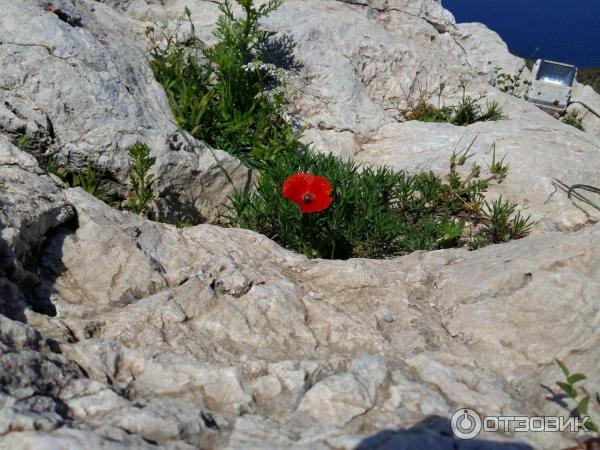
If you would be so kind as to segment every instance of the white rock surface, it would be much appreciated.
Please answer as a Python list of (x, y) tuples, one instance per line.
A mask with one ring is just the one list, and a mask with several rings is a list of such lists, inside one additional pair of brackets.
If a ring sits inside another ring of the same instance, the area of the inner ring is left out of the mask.
[(157, 177), (156, 189), (163, 215), (174, 220), (187, 217), (197, 223), (201, 221), (216, 222), (226, 209), (227, 197), (237, 190), (247, 189), (251, 182), (251, 174), (236, 158), (195, 141), (189, 144), (179, 136), (162, 87), (156, 82), (147, 63), (146, 41), (135, 32), (143, 31), (143, 24), (132, 21), (111, 9), (94, 1), (75, 2), (71, 0), (62, 0), (52, 4), (39, 0), (1, 0), (0, 5), (4, 13), (0, 19), (0, 65), (11, 68), (0, 73), (0, 130), (15, 136), (28, 135), (32, 137), (31, 150), (80, 171), (89, 165), (113, 182), (107, 189), (126, 196), (130, 161), (127, 153), (128, 147), (139, 140), (148, 143), (158, 159), (153, 169)]
[[(489, 415), (567, 415), (548, 391), (561, 376), (554, 357), (589, 376), (585, 386), (592, 392), (600, 391), (600, 230), (592, 211), (578, 209), (550, 184), (554, 176), (568, 183), (597, 181), (599, 141), (589, 117), (587, 134), (564, 125), (524, 102), (496, 92), (488, 83), (496, 65), (515, 70), (521, 61), (509, 55), (497, 36), (479, 25), (455, 25), (451, 16), (432, 0), (289, 0), (266, 24), (296, 37), (297, 59), (305, 65), (296, 80), (303, 88), (295, 99), (294, 111), (309, 126), (306, 136), (324, 150), (331, 148), (344, 157), (405, 169), (445, 171), (452, 150), (476, 137), (471, 162), (489, 163), (492, 142), (511, 164), (509, 179), (491, 190), (519, 202), (537, 221), (537, 233), (525, 239), (472, 252), (453, 250), (414, 254), (390, 260), (309, 261), (252, 232), (204, 225), (179, 230), (113, 209), (79, 189), (67, 189), (3, 136), (0, 144), (0, 448), (131, 449), (425, 449), (554, 450), (574, 445), (574, 435), (564, 433), (494, 434), (472, 442), (451, 439), (448, 418), (459, 408), (470, 407)], [(209, 220), (216, 217), (225, 187), (208, 152), (235, 168), (237, 161), (198, 143), (189, 147), (176, 138), (163, 94), (146, 65), (140, 33), (146, 20), (175, 18), (183, 9), (183, 1), (131, 0), (99, 2), (62, 0), (55, 5), (69, 14), (71, 25), (33, 0), (0, 2), (6, 14), (0, 19), (0, 59), (8, 69), (0, 74), (3, 100), (0, 121), (4, 134), (32, 133), (40, 146), (81, 163), (105, 164), (123, 186), (127, 165), (124, 148), (138, 138), (153, 144), (159, 162), (157, 192), (181, 211), (196, 210)], [(406, 102), (425, 83), (447, 82), (450, 101), (455, 100), (457, 80), (464, 70), (474, 72), (473, 91), (485, 90), (504, 105), (507, 120), (461, 128), (445, 124), (396, 123), (387, 108), (391, 100)], [(190, 6), (203, 37), (208, 37), (218, 9), (214, 2), (199, 1)], [(252, 175), (243, 167), (235, 183), (246, 184)], [(596, 95), (584, 89), (581, 95), (592, 102)]]
[[(575, 229), (600, 217), (600, 211), (579, 204), (556, 186), (554, 179), (561, 180), (569, 185), (578, 184), (598, 185), (600, 169), (600, 157), (598, 139), (573, 127), (561, 123), (530, 105), (503, 94), (498, 96), (506, 105), (505, 110), (509, 118), (498, 122), (483, 122), (466, 127), (414, 121), (390, 124), (379, 129), (354, 157), (358, 161), (368, 163), (376, 161), (401, 170), (415, 171), (432, 170), (441, 175), (446, 175), (449, 170), (449, 161), (453, 152), (462, 152), (472, 144), (468, 161), (462, 170), (467, 173), (474, 162), (482, 167), (483, 177), (490, 177), (489, 168), (492, 163), (494, 146), (496, 150), (496, 160), (503, 159), (509, 166), (508, 178), (500, 184), (491, 183), (489, 199), (500, 195), (518, 204), (526, 216), (530, 214), (538, 230), (550, 230)], [(522, 116), (531, 114), (531, 119), (525, 121)]]
[[(597, 295), (600, 277), (600, 229), (596, 226), (571, 234), (552, 233), (471, 253), (459, 250), (415, 254), (392, 260), (310, 261), (284, 250), (255, 233), (206, 225), (182, 230), (149, 222), (129, 214), (117, 212), (78, 189), (66, 191), (66, 198), (77, 210), (79, 226), (75, 232), (55, 233), (41, 253), (39, 272), (48, 276), (59, 260), (64, 267), (54, 282), (51, 297), (59, 316), (42, 320), (28, 312), (31, 322), (58, 342), (63, 356), (85, 370), (58, 395), (74, 418), (105, 438), (122, 429), (167, 448), (177, 443), (215, 447), (243, 448), (242, 442), (262, 448), (325, 448), (335, 441), (340, 448), (352, 448), (366, 435), (385, 429), (407, 428), (432, 416), (448, 417), (456, 408), (469, 406), (488, 414), (549, 414), (561, 411), (547, 399), (541, 384), (551, 386), (560, 374), (552, 359), (556, 357), (591, 375), (590, 387), (599, 387), (595, 372), (600, 362), (597, 343), (600, 318)], [(568, 444), (568, 438), (535, 433), (516, 437), (544, 449)], [(426, 425), (425, 430), (394, 439), (426, 445), (436, 427)], [(55, 423), (56, 432), (38, 437), (47, 440), (67, 432)], [(7, 434), (5, 442), (38, 436)], [(383, 320), (383, 310), (397, 318), (390, 324)], [(585, 333), (570, 334), (572, 329), (585, 329)], [(209, 427), (213, 419), (220, 430)], [(125, 285), (133, 294), (123, 295)], [(117, 442), (133, 442), (120, 436)]]

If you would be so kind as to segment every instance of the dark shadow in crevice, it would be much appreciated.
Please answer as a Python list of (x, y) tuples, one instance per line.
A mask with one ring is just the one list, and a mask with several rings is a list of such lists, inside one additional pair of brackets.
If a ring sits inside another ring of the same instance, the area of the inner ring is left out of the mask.
[(78, 227), (77, 217), (74, 218), (54, 229), (48, 231), (43, 242), (38, 249), (31, 254), (26, 263), (25, 267), (27, 271), (35, 275), (37, 282), (29, 285), (21, 286), (21, 288), (25, 294), (28, 307), (38, 313), (54, 317), (58, 314), (55, 306), (52, 301), (52, 298), (55, 293), (54, 282), (67, 270), (62, 261), (62, 249), (64, 241), (69, 235), (73, 234)]
[[(16, 284), (10, 278), (10, 277), (4, 269), (2, 262), (0, 261), (0, 313), (12, 320), (13, 320), (25, 323), (26, 319), (24, 312), (26, 304), (21, 291)], [(0, 260), (4, 259), (0, 255)]]
[[(27, 238), (20, 235), (13, 236), (9, 231), (7, 241), (0, 239), (0, 313), (10, 319), (25, 323), (27, 322), (25, 311), (31, 309), (36, 312), (52, 316), (56, 316), (56, 309), (50, 300), (50, 296), (40, 295), (35, 291), (44, 283), (37, 271), (37, 261), (43, 246), (30, 246), (26, 254), (16, 254), (9, 241), (18, 248), (29, 245), (20, 241)], [(0, 198), (0, 209), (9, 217), (17, 209), (15, 204), (5, 198)], [(4, 228), (10, 229), (14, 226), (9, 219), (5, 221), (1, 214), (0, 219), (0, 231)], [(46, 240), (51, 234), (52, 230), (45, 235)], [(60, 265), (57, 270), (60, 274)]]
[(452, 432), (450, 419), (439, 416), (431, 416), (411, 428), (395, 430), (384, 430), (364, 439), (356, 448), (356, 450), (534, 450), (531, 446), (522, 443), (485, 440), (486, 439), (463, 440), (456, 438)]
[(44, 7), (45, 10), (54, 14), (62, 21), (66, 23), (72, 27), (79, 28), (83, 26), (81, 17), (75, 16), (68, 13), (62, 9), (51, 4), (47, 3)]
[(216, 421), (211, 413), (200, 410), (200, 416), (205, 426), (210, 429), (220, 431), (220, 428)]

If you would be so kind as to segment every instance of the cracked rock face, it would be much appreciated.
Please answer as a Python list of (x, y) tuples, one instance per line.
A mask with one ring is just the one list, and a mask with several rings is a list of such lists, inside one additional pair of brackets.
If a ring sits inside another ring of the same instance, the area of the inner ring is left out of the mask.
[(129, 165), (128, 148), (138, 140), (149, 144), (157, 160), (153, 169), (157, 179), (155, 186), (161, 214), (172, 222), (186, 217), (194, 222), (218, 222), (225, 211), (228, 197), (238, 190), (248, 189), (252, 181), (252, 173), (235, 158), (221, 151), (212, 149), (203, 143), (179, 135), (162, 88), (155, 80), (147, 63), (146, 42), (143, 36), (143, 24), (129, 20), (122, 15), (94, 1), (76, 2), (69, 0), (50, 2), (38, 0), (2, 1), (3, 16), (0, 20), (0, 64), (11, 69), (0, 73), (1, 102), (0, 107), (0, 130), (14, 137), (26, 135), (32, 137), (29, 150), (39, 156), (66, 165), (73, 170), (84, 170), (89, 164), (107, 180), (106, 190), (125, 196), (130, 188), (128, 184)]
[[(45, 293), (56, 309), (55, 318), (34, 312), (23, 304), (21, 323), (0, 315), (3, 432), (0, 436), (0, 448), (80, 448), (169, 448), (472, 448), (448, 437), (448, 416), (467, 405), (486, 414), (523, 415), (564, 414), (558, 406), (548, 400), (542, 385), (549, 386), (560, 376), (554, 358), (591, 375), (588, 388), (600, 388), (595, 372), (600, 363), (599, 338), (600, 227), (592, 226), (578, 232), (547, 234), (474, 252), (455, 250), (415, 254), (391, 260), (312, 261), (282, 249), (267, 239), (252, 232), (205, 225), (181, 230), (116, 211), (79, 189), (69, 189), (55, 203), (67, 202), (77, 213), (78, 226), (56, 224), (36, 251), (37, 296)], [(569, 435), (533, 434), (485, 436), (477, 448), (503, 449), (556, 448), (569, 445)], [(26, 235), (30, 226), (21, 221), (19, 230)]]
[[(1, 95), (0, 178), (0, 449), (365, 449), (554, 450), (575, 445), (572, 433), (486, 433), (476, 441), (453, 440), (448, 419), (458, 409), (470, 407), (486, 415), (566, 416), (551, 390), (561, 375), (554, 358), (587, 375), (586, 389), (600, 392), (600, 230), (591, 211), (579, 209), (553, 188), (551, 178), (594, 184), (598, 171), (598, 139), (593, 118), (586, 118), (587, 134), (564, 125), (522, 101), (497, 92), (488, 82), (496, 64), (511, 72), (520, 65), (495, 34), (478, 25), (457, 25), (437, 1), (421, 0), (289, 0), (264, 24), (293, 36), (297, 61), (303, 66), (294, 79), (303, 89), (294, 100), (295, 113), (309, 126), (306, 135), (322, 150), (333, 150), (348, 158), (410, 170), (445, 171), (452, 150), (477, 136), (472, 158), (485, 168), (493, 142), (511, 164), (510, 176), (490, 196), (503, 194), (519, 202), (538, 222), (533, 237), (472, 252), (453, 250), (414, 254), (389, 260), (310, 261), (253, 232), (207, 225), (179, 229), (115, 210), (79, 189), (69, 189), (42, 170), (33, 157), (9, 142), (24, 131), (37, 139), (28, 152), (47, 149), (84, 167), (89, 162), (110, 171), (116, 185), (126, 188), (126, 146), (140, 138), (152, 144), (157, 158), (157, 194), (176, 211), (195, 211), (206, 220), (216, 220), (229, 189), (217, 167), (232, 167), (234, 184), (248, 187), (251, 174), (228, 155), (176, 134), (165, 98), (147, 66), (141, 33), (147, 20), (172, 20), (183, 11), (184, 1), (125, 0), (36, 2), (0, 0), (5, 13), (0, 20)], [(461, 128), (446, 124), (396, 123), (387, 107), (390, 100), (406, 103), (424, 82), (448, 82), (448, 101), (456, 100), (456, 81), (466, 66), (474, 72), (473, 91), (485, 90), (505, 107), (506, 120)], [(190, 6), (203, 38), (208, 39), (218, 11), (215, 2), (199, 1)], [(598, 97), (582, 88), (589, 103)], [(599, 416), (598, 404), (591, 404), (591, 414)]]

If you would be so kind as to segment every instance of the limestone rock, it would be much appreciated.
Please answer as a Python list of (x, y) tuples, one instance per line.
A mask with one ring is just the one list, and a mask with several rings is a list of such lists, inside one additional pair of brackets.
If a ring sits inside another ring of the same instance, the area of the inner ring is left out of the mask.
[[(31, 288), (39, 283), (38, 276), (25, 268), (31, 261), (33, 251), (43, 244), (47, 233), (75, 217), (74, 209), (65, 201), (63, 192), (53, 179), (39, 168), (35, 159), (21, 151), (11, 144), (5, 136), (0, 136), (0, 287), (2, 294), (0, 298), (0, 313), (15, 318), (20, 316), (27, 302), (26, 295), (16, 286), (21, 283)], [(30, 306), (47, 312), (53, 308), (47, 302), (41, 301)]]
[(583, 85), (575, 82), (571, 100), (573, 104), (568, 108), (568, 112), (578, 111), (583, 121), (583, 126), (586, 132), (594, 135), (600, 138), (600, 95), (592, 87)]
[[(554, 358), (587, 375), (586, 389), (600, 392), (600, 304), (600, 228), (592, 211), (576, 209), (551, 183), (551, 178), (594, 184), (598, 172), (597, 139), (591, 117), (587, 134), (561, 123), (523, 101), (499, 93), (489, 83), (496, 64), (511, 70), (519, 65), (495, 34), (478, 25), (458, 25), (435, 0), (289, 0), (264, 24), (295, 36), (297, 58), (304, 66), (294, 80), (303, 88), (294, 100), (294, 113), (306, 120), (308, 139), (347, 158), (405, 169), (446, 171), (450, 152), (476, 137), (471, 160), (487, 167), (493, 142), (512, 167), (507, 181), (493, 187), (490, 198), (502, 194), (518, 203), (537, 220), (536, 233), (525, 239), (472, 252), (460, 249), (414, 254), (387, 260), (313, 261), (283, 249), (265, 237), (249, 231), (204, 225), (180, 229), (111, 208), (80, 189), (68, 189), (2, 136), (0, 144), (0, 448), (265, 449), (558, 449), (574, 445), (574, 435), (553, 433), (485, 434), (473, 442), (453, 440), (448, 419), (457, 409), (472, 407), (484, 415), (568, 415), (568, 411), (551, 401), (560, 372)], [(230, 183), (218, 175), (224, 166), (236, 186), (251, 184), (251, 174), (234, 159), (176, 133), (163, 92), (152, 79), (138, 35), (148, 19), (173, 20), (184, 8), (181, 0), (56, 1), (50, 9), (36, 0), (0, 1), (5, 13), (0, 21), (0, 58), (3, 63), (0, 126), (11, 137), (27, 132), (36, 138), (28, 152), (52, 151), (78, 165), (110, 169), (116, 185), (126, 189), (126, 146), (140, 138), (153, 145), (157, 161), (157, 192), (168, 208), (214, 220)], [(461, 128), (446, 124), (396, 123), (388, 104), (406, 105), (422, 86), (448, 83), (448, 101), (457, 101), (457, 80), (464, 70), (473, 75), (472, 94), (482, 90), (503, 105), (508, 119)], [(218, 11), (215, 1), (197, 1), (190, 7), (203, 39), (208, 39)], [(595, 97), (584, 89), (580, 94), (593, 104)], [(595, 402), (590, 413), (600, 414)]]
[[(64, 258), (65, 272), (55, 280), (53, 300), (59, 315), (39, 328), (51, 331), (49, 323), (61, 320), (75, 339), (60, 338), (62, 355), (84, 369), (92, 381), (72, 383), (61, 397), (77, 419), (105, 437), (109, 431), (97, 429), (99, 423), (108, 423), (166, 447), (176, 443), (224, 448), (228, 438), (230, 448), (281, 448), (323, 448), (335, 441), (340, 448), (355, 448), (366, 436), (391, 427), (406, 429), (393, 436), (402, 445), (443, 441), (431, 435), (449, 425), (410, 427), (431, 417), (448, 417), (459, 407), (470, 406), (486, 414), (559, 414), (539, 384), (550, 385), (561, 376), (553, 361), (556, 356), (591, 376), (590, 388), (599, 385), (594, 373), (600, 359), (597, 349), (599, 312), (594, 299), (598, 288), (599, 227), (593, 226), (572, 234), (547, 234), (471, 253), (461, 250), (419, 253), (391, 260), (311, 261), (281, 249), (265, 238), (250, 232), (204, 225), (180, 230), (113, 210), (77, 188), (65, 194), (76, 209), (81, 225), (71, 236), (55, 237), (64, 255), (88, 255), (76, 260)], [(121, 287), (100, 276), (93, 280), (88, 274), (106, 271), (97, 264), (107, 247), (105, 241), (111, 241), (113, 252), (131, 255), (126, 259), (112, 257), (126, 274), (134, 268), (144, 268), (143, 280), (159, 279), (158, 285), (138, 285), (140, 277), (124, 277), (120, 282), (138, 292), (129, 302), (104, 303), (94, 298), (120, 298)], [(513, 436), (541, 448), (556, 448), (557, 438), (567, 446), (568, 438), (537, 433)], [(42, 268), (51, 263), (57, 247), (48, 244), (40, 258)], [(582, 326), (589, 332), (573, 335), (562, 331)], [(492, 435), (493, 448), (511, 448)], [(387, 311), (397, 319), (387, 323), (379, 311)], [(85, 288), (89, 294), (72, 297)]]
[(0, 25), (0, 64), (12, 69), (1, 73), (2, 101), (0, 108), (0, 130), (13, 136), (30, 136), (29, 150), (39, 156), (66, 165), (72, 170), (83, 170), (89, 165), (105, 178), (105, 191), (125, 197), (130, 189), (128, 177), (130, 163), (127, 149), (138, 140), (150, 145), (157, 159), (154, 169), (157, 180), (155, 188), (160, 199), (161, 215), (174, 221), (187, 218), (196, 223), (203, 221), (217, 221), (226, 210), (227, 198), (237, 190), (249, 189), (252, 180), (250, 171), (235, 158), (190, 139), (185, 142), (176, 134), (177, 128), (162, 87), (156, 82), (148, 64), (143, 24), (135, 22), (109, 8), (94, 1), (77, 2), (66, 0), (50, 3), (39, 0), (10, 1), (0, 2), (4, 12)]
[[(562, 124), (533, 106), (502, 94), (499, 99), (506, 105), (505, 109), (508, 119), (495, 122), (478, 123), (467, 127), (413, 121), (387, 125), (379, 130), (354, 158), (360, 162), (386, 164), (397, 169), (413, 172), (431, 170), (443, 176), (449, 173), (449, 161), (453, 152), (462, 152), (472, 144), (467, 164), (461, 169), (466, 174), (474, 162), (482, 167), (482, 177), (490, 176), (489, 170), (495, 147), (497, 160), (505, 158), (504, 162), (509, 164), (508, 178), (500, 184), (493, 182), (490, 186), (490, 200), (500, 195), (518, 204), (526, 215), (531, 215), (537, 229), (549, 230), (574, 229), (591, 220), (599, 218), (599, 211), (568, 198), (567, 194), (557, 188), (553, 179), (558, 179), (570, 185), (577, 184), (597, 185), (600, 161), (596, 139), (570, 126)], [(531, 114), (531, 120), (524, 120), (522, 113)]]

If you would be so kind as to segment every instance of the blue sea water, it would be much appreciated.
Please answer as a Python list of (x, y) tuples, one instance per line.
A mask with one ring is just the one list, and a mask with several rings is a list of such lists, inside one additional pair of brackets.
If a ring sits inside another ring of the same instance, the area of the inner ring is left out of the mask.
[(498, 33), (508, 45), (512, 53), (525, 57), (548, 59), (572, 64), (582, 67), (600, 67), (600, 0), (442, 0), (443, 6), (454, 14), (458, 22), (481, 22)]

